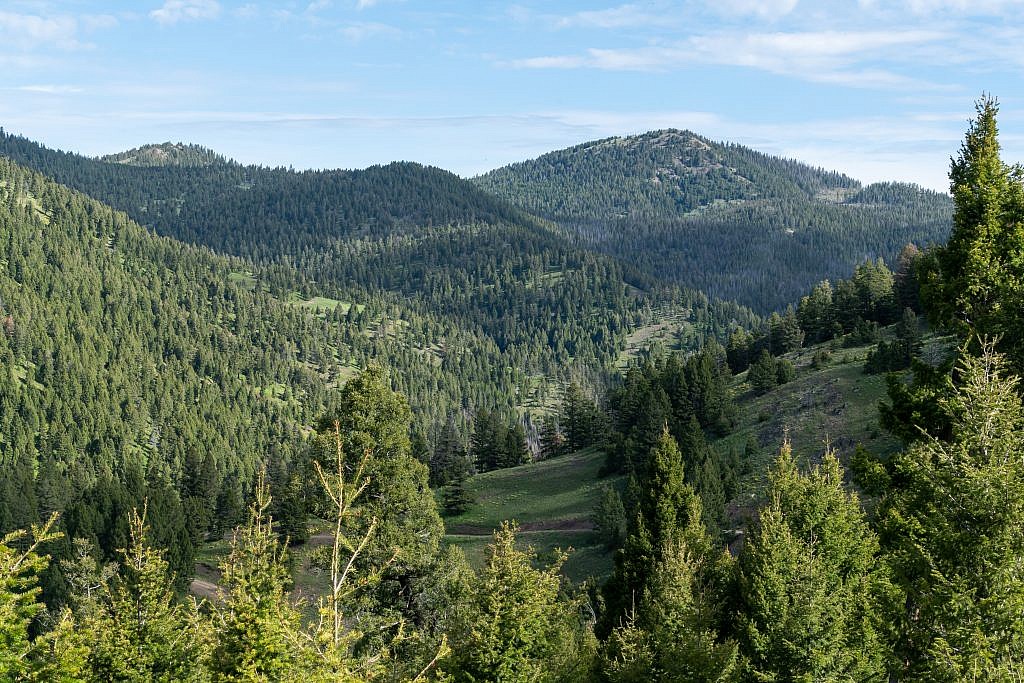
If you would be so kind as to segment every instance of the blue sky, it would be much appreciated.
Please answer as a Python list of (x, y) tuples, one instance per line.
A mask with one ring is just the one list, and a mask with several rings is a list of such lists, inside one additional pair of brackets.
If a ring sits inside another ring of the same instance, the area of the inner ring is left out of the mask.
[(196, 142), (244, 162), (311, 167), (355, 168), (400, 159), (436, 164), (466, 176), (590, 139), (674, 126), (846, 172), (865, 181), (897, 178), (944, 190), (949, 157), (956, 152), (976, 97), (987, 91), (1000, 97), (1004, 158), (1024, 161), (1024, 0), (850, 0), (668, 0), (543, 2), (531, 0), (318, 0), (302, 2), (236, 2), (229, 0), (140, 0), (125, 2), (0, 0), (0, 126), (59, 148), (97, 155), (164, 140)]

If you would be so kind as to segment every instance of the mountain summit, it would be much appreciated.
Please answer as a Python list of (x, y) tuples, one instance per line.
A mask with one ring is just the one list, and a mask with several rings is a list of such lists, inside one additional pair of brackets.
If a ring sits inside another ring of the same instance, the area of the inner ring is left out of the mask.
[(148, 167), (160, 166), (203, 167), (231, 163), (225, 157), (207, 148), (193, 144), (165, 142), (158, 144), (148, 144), (126, 151), (99, 157), (102, 162)]
[(882, 256), (891, 262), (906, 243), (928, 244), (945, 240), (950, 226), (951, 204), (948, 196), (899, 182), (864, 186), (850, 176), (759, 152), (737, 144), (715, 142), (686, 130), (661, 130), (633, 136), (608, 138), (549, 153), (489, 172), (473, 180), (480, 187), (535, 214), (553, 221), (584, 244), (633, 264), (651, 276), (702, 290), (713, 296), (736, 300), (763, 313), (786, 305), (822, 278), (846, 277), (857, 262)]

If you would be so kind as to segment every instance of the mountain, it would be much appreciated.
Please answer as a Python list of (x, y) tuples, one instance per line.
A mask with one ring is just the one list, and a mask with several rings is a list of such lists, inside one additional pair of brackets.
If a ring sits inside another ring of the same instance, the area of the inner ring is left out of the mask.
[(376, 345), (358, 357), (335, 348), (324, 357), (353, 365), (374, 357), (398, 369), (423, 426), (442, 425), (452, 418), (463, 427), (474, 409), (484, 405), (508, 413), (527, 404), (545, 405), (557, 392), (560, 381), (576, 373), (599, 375), (611, 369), (631, 332), (667, 313), (685, 322), (688, 342), (697, 343), (707, 336), (723, 337), (734, 322), (754, 323), (752, 313), (735, 305), (711, 301), (699, 293), (666, 286), (616, 259), (579, 247), (557, 229), (446, 171), (407, 162), (353, 171), (302, 172), (232, 164), (197, 167), (164, 166), (146, 167), (109, 163), (52, 150), (18, 136), (0, 136), (0, 153), (120, 210), (160, 234), (245, 260), (234, 269), (251, 275), (252, 286), (281, 301), (303, 302), (323, 316), (350, 320), (347, 343)]
[(737, 301), (763, 313), (783, 307), (822, 278), (845, 277), (859, 261), (882, 256), (891, 262), (900, 248), (910, 241), (920, 245), (944, 241), (950, 228), (951, 202), (947, 196), (896, 182), (865, 187), (850, 177), (759, 153), (743, 146), (713, 142), (689, 131), (663, 130), (636, 136), (605, 139), (554, 152), (498, 169), (473, 179), (479, 187), (554, 222), (584, 245), (628, 262), (647, 275), (704, 291), (710, 296)]
[(198, 145), (190, 144), (165, 142), (160, 144), (148, 144), (123, 152), (102, 156), (99, 160), (104, 162), (137, 166), (174, 166), (199, 167), (232, 163), (224, 157), (211, 150)]

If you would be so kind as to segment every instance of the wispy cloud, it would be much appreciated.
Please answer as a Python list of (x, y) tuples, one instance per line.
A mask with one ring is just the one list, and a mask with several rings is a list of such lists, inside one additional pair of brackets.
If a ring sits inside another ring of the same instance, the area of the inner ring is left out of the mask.
[(1018, 12), (1024, 8), (1024, 0), (907, 0), (907, 5), (912, 12), (919, 15), (928, 15), (940, 13), (951, 13), (974, 16), (987, 15), (999, 15), (1009, 12)]
[(30, 14), (22, 14), (0, 11), (0, 41), (8, 47), (24, 50), (32, 49), (42, 46), (50, 46), (65, 50), (73, 50), (85, 46), (78, 38), (78, 22), (76, 18), (65, 14), (49, 16)]
[(619, 71), (664, 71), (702, 64), (746, 67), (807, 80), (863, 87), (903, 87), (917, 82), (882, 68), (862, 66), (872, 63), (887, 51), (926, 45), (942, 40), (945, 34), (935, 31), (912, 30), (849, 32), (838, 31), (773, 33), (725, 33), (695, 36), (670, 44), (611, 49), (591, 48), (582, 54), (532, 57), (508, 62), (512, 66), (522, 68), (589, 68)]
[(401, 36), (402, 32), (396, 27), (381, 23), (371, 22), (356, 22), (345, 25), (339, 29), (339, 33), (346, 39), (351, 42), (360, 42), (367, 39), (387, 37), (392, 38)]
[(643, 6), (636, 4), (627, 4), (601, 10), (583, 11), (570, 15), (557, 18), (553, 21), (555, 28), (564, 28), (575, 27), (608, 29), (640, 27), (666, 23), (667, 18), (665, 12), (658, 11), (650, 6)]
[(23, 92), (46, 94), (70, 94), (84, 92), (81, 87), (66, 85), (44, 84), (34, 84), (16, 87), (15, 90)]
[(203, 20), (216, 19), (220, 14), (221, 8), (217, 0), (166, 0), (163, 6), (150, 12), (149, 16), (160, 24), (170, 25), (187, 20)]
[(737, 16), (755, 16), (761, 19), (775, 20), (790, 14), (796, 8), (799, 0), (711, 0), (706, 3), (712, 10), (722, 14)]

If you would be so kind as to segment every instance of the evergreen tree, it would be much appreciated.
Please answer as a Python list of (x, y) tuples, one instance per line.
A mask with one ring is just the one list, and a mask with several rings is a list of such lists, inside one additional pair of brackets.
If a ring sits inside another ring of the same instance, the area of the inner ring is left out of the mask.
[(999, 338), (1002, 347), (1009, 352), (1014, 363), (1023, 363), (1024, 336), (1021, 313), (1024, 309), (1024, 181), (1019, 168), (1010, 169), (1000, 158), (997, 124), (998, 102), (987, 96), (976, 103), (977, 117), (971, 124), (957, 158), (953, 160), (949, 175), (954, 204), (953, 229), (947, 244), (938, 250), (938, 270), (925, 274), (922, 294), (929, 316), (940, 324), (951, 327), (972, 344), (980, 337)]
[(748, 371), (747, 380), (756, 393), (763, 394), (775, 388), (778, 383), (778, 374), (775, 359), (764, 349), (760, 354), (757, 359), (750, 367)]
[(605, 548), (609, 550), (615, 550), (620, 547), (625, 537), (626, 525), (626, 515), (621, 497), (615, 487), (605, 483), (602, 487), (601, 496), (593, 513), (593, 520), (595, 528), (599, 535)]
[(295, 680), (299, 678), (300, 653), (297, 647), (297, 637), (300, 625), (300, 615), (288, 599), (287, 590), (290, 580), (285, 549), (273, 529), (273, 521), (268, 515), (271, 501), (267, 487), (261, 477), (257, 484), (247, 523), (236, 531), (232, 539), (230, 552), (221, 565), (224, 600), (216, 605), (215, 618), (216, 642), (211, 664), (212, 680), (230, 682), (270, 680)]
[(558, 423), (554, 417), (546, 414), (542, 421), (539, 437), (540, 445), (540, 458), (545, 459), (555, 457), (562, 454), (565, 449), (565, 438), (559, 429)]
[(541, 681), (589, 681), (594, 647), (593, 636), (581, 621), (579, 601), (561, 596), (559, 571), (566, 555), (559, 555), (553, 564), (544, 569), (534, 569), (535, 555), (530, 548), (522, 552), (515, 547), (516, 527), (506, 521), (494, 535), (493, 543), (488, 546), (486, 563), (469, 597), (470, 609), (465, 623), (452, 635), (453, 654), (446, 666), (455, 681), (501, 681), (511, 683)]
[(24, 531), (13, 531), (0, 538), (0, 677), (7, 680), (16, 680), (28, 673), (28, 656), (32, 648), (30, 636), (30, 626), (33, 619), (45, 607), (39, 600), (40, 589), (37, 584), (37, 578), (48, 562), (48, 557), (39, 553), (42, 545), (59, 537), (53, 530), (57, 518), (54, 514), (43, 526), (33, 526), (31, 533)]
[(670, 542), (677, 540), (685, 533), (703, 535), (702, 513), (700, 501), (693, 489), (685, 484), (683, 464), (679, 448), (667, 429), (663, 429), (662, 436), (650, 454), (647, 472), (625, 542), (616, 555), (614, 573), (603, 589), (606, 605), (605, 612), (601, 617), (600, 634), (607, 634), (625, 618), (630, 608), (645, 593), (652, 569), (661, 560), (664, 550)]
[(892, 593), (879, 559), (879, 542), (868, 526), (855, 495), (845, 492), (841, 468), (833, 453), (826, 453), (823, 463), (805, 475), (799, 472), (787, 442), (769, 475), (769, 505), (762, 510), (744, 546), (740, 561), (740, 643), (752, 680), (887, 681), (887, 655), (881, 630), (880, 601)]
[[(626, 616), (625, 621), (613, 630), (605, 644), (602, 656), (602, 669), (607, 680), (613, 683), (723, 683), (737, 680), (740, 669), (736, 643), (722, 639), (717, 631), (722, 614), (721, 594), (708, 579), (727, 571), (728, 561), (723, 558), (711, 559), (709, 544), (694, 548), (682, 538), (667, 544), (641, 600)], [(720, 565), (709, 572), (706, 564), (716, 562)]]
[(206, 681), (208, 677), (210, 634), (194, 603), (177, 603), (172, 590), (168, 564), (160, 552), (148, 544), (145, 516), (132, 511), (129, 518), (130, 544), (123, 552), (122, 572), (107, 590), (97, 610), (83, 609), (84, 620), (80, 627), (92, 635), (91, 650), (87, 660), (92, 680), (100, 681), (149, 682)]
[(1005, 362), (988, 344), (979, 359), (964, 353), (959, 364), (961, 382), (950, 398), (941, 399), (945, 413), (951, 416), (952, 428), (949, 441), (927, 437), (893, 459), (891, 491), (884, 497), (880, 514), (883, 539), (898, 583), (905, 595), (905, 608), (898, 611), (899, 656), (907, 665), (906, 676), (936, 681), (973, 680), (1011, 680), (1024, 672), (1024, 585), (1019, 576), (1020, 557), (1024, 556), (1024, 467), (1019, 456), (1024, 450), (1024, 423), (1017, 377), (1007, 376)]
[(398, 623), (400, 616), (417, 623), (426, 617), (417, 607), (421, 593), (429, 587), (431, 567), (438, 557), (445, 529), (429, 484), (428, 468), (411, 456), (409, 436), (411, 413), (406, 399), (390, 387), (387, 373), (380, 367), (372, 366), (342, 387), (333, 416), (324, 417), (314, 448), (320, 461), (334, 461), (335, 434), (341, 433), (345, 463), (358, 463), (368, 454), (365, 470), (368, 483), (359, 520), (363, 530), (375, 519), (376, 528), (358, 562), (365, 567), (387, 567), (366, 610), (384, 623)]

